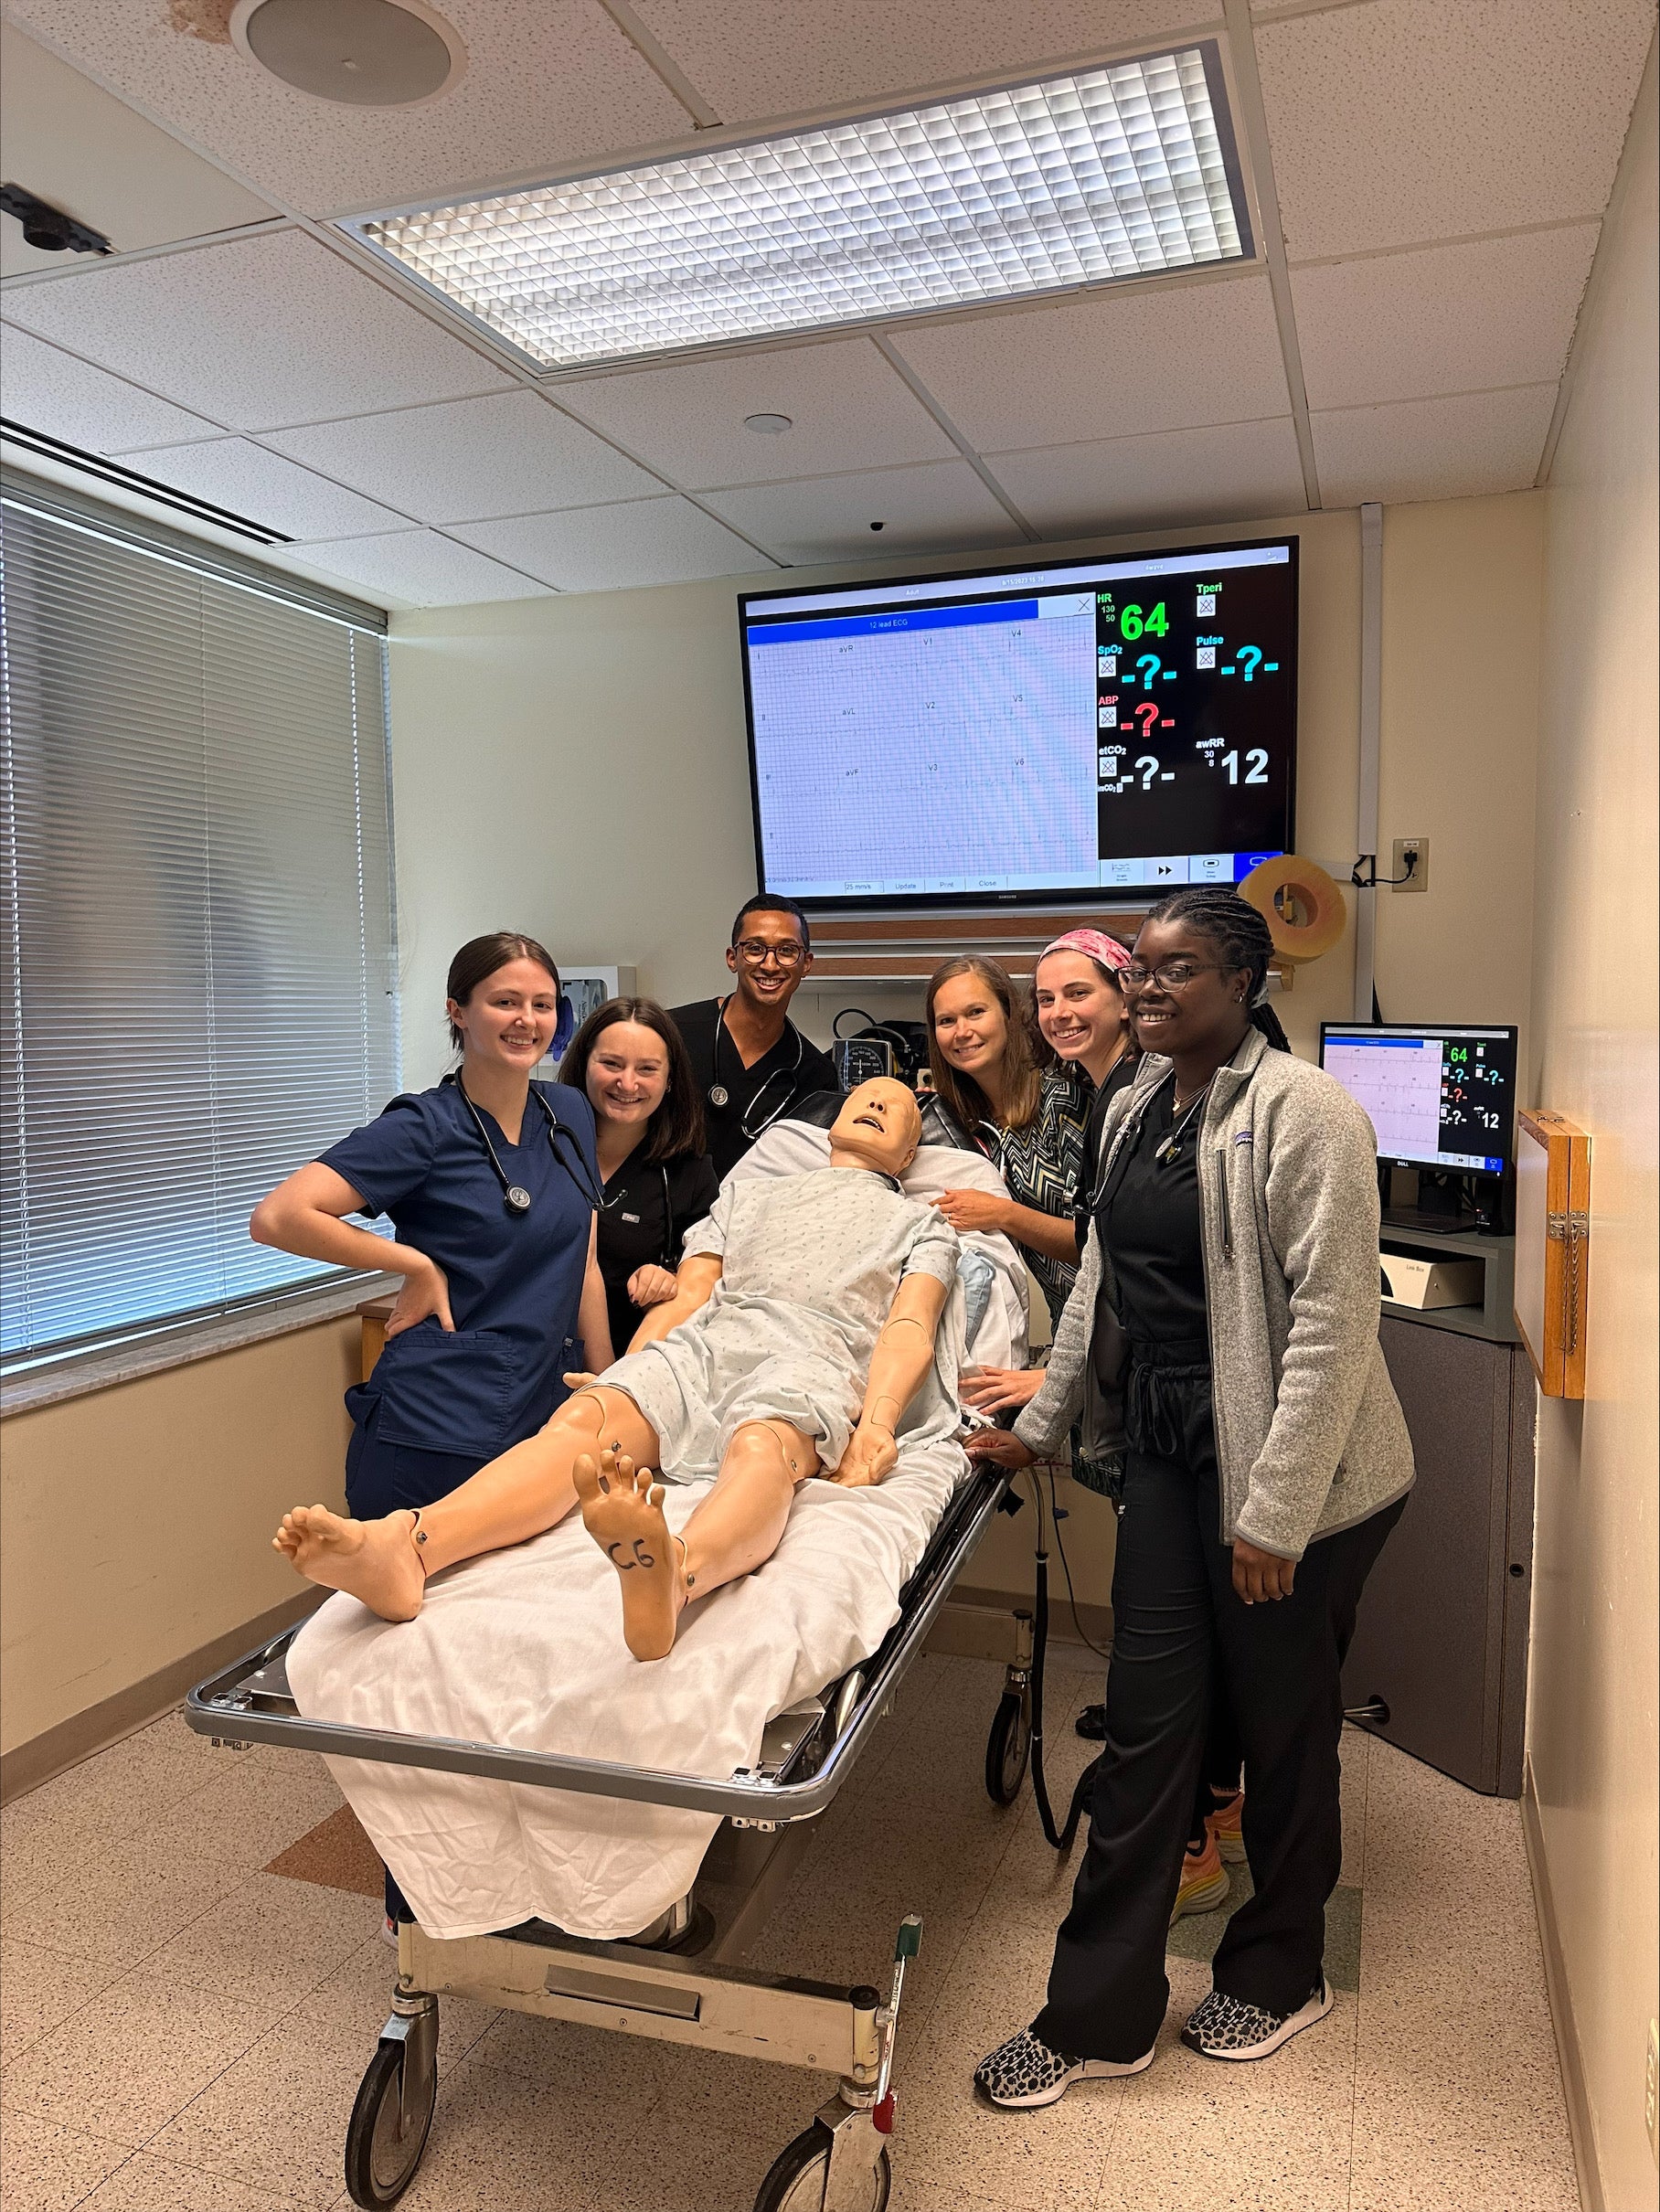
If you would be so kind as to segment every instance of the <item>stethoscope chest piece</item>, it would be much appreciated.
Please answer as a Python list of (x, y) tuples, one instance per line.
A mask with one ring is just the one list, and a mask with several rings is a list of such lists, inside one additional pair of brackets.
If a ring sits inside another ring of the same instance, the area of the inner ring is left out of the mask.
[(532, 1202), (531, 1193), (522, 1186), (511, 1185), (505, 1188), (505, 1195), (506, 1206), (514, 1214), (522, 1216), (529, 1211)]
[(724, 1109), (729, 1101), (729, 1092), (724, 1085), (717, 1082), (709, 1088), (708, 1094), (709, 1103), (717, 1109)]

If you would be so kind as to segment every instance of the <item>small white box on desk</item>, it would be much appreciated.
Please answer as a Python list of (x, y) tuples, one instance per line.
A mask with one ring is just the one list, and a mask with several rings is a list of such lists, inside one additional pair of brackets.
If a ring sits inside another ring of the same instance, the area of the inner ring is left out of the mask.
[(1386, 1250), (1380, 1252), (1384, 1298), (1392, 1303), (1420, 1310), (1483, 1304), (1484, 1266), (1481, 1260), (1401, 1254)]

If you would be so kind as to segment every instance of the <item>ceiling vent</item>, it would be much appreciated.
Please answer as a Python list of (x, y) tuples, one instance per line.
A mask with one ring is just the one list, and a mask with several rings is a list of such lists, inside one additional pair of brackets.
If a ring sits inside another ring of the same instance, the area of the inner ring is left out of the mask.
[(458, 34), (435, 10), (420, 0), (239, 0), (230, 18), (230, 39), (239, 51), (289, 86), (323, 100), (366, 107), (408, 107), (434, 99), (451, 88), (465, 70), (465, 51)]

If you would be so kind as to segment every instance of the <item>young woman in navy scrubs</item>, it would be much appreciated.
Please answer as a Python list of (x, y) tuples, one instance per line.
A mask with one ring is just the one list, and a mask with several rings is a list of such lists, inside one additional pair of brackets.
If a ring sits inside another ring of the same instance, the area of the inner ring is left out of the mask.
[(605, 1286), (612, 1347), (618, 1357), (627, 1351), (649, 1308), (676, 1297), (682, 1234), (707, 1217), (718, 1196), (719, 1181), (707, 1151), (700, 1098), (688, 1051), (672, 1017), (650, 998), (619, 998), (599, 1006), (578, 1030), (559, 1067), (562, 1082), (584, 1093), (595, 1114), (602, 1198), (598, 1222), (597, 1256)]
[[(600, 1194), (593, 1111), (581, 1090), (529, 1079), (556, 1039), (559, 986), (554, 961), (534, 939), (499, 931), (463, 945), (450, 966), (447, 1013), (462, 1065), (432, 1090), (396, 1097), (379, 1116), (291, 1176), (255, 1210), (250, 1231), (259, 1241), (336, 1265), (397, 1272), (405, 1278), (371, 1378), (346, 1394), (355, 1426), (346, 1462), (346, 1499), (359, 1518), (434, 1504), (500, 1452), (538, 1430), (567, 1395), (566, 1370), (610, 1365), (612, 1350), (594, 1229)], [(383, 1241), (343, 1217), (388, 1215), (397, 1241)]]

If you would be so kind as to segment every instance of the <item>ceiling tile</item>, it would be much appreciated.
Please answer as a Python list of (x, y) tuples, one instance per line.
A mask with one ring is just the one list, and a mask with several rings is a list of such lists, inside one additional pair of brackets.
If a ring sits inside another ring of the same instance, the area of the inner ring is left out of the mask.
[(1555, 379), (1562, 370), (1598, 238), (1598, 225), (1586, 226), (1298, 269), (1292, 278), (1302, 359), (1311, 407), (1335, 408)]
[(453, 533), (457, 537), (540, 578), (562, 590), (578, 591), (627, 588), (761, 570), (768, 565), (761, 555), (686, 500), (667, 497), (463, 526)]
[(303, 231), (288, 230), (143, 261), (95, 268), (7, 293), (10, 319), (239, 431), (280, 427), (395, 405), (512, 388), (512, 378)]
[[(688, 489), (764, 482), (822, 473), (950, 457), (956, 449), (872, 342), (863, 338), (743, 354), (559, 385), (559, 401)], [(759, 434), (743, 429), (747, 415), (785, 414), (793, 427), (780, 435)]]
[(1294, 431), (1290, 417), (1082, 443), (987, 456), (987, 465), (1029, 521), (1049, 538), (1090, 536), (1136, 527), (1230, 521), (1304, 510), (1305, 496)]
[(433, 531), (411, 530), (397, 534), (310, 545), (304, 548), (302, 560), (376, 600), (387, 598), (415, 607), (454, 605), (548, 596), (547, 587)]
[(244, 439), (223, 440), (143, 451), (127, 458), (137, 472), (298, 539), (318, 539), (378, 533), (402, 526), (406, 518)]
[(69, 444), (103, 453), (211, 435), (219, 427), (8, 324), (0, 330), (0, 380), (4, 384), (5, 413), (13, 420)]
[(1289, 400), (1266, 278), (1253, 277), (1105, 292), (1053, 306), (992, 314), (961, 315), (942, 323), (893, 331), (892, 341), (955, 425), (981, 452), (1214, 423), (1223, 408), (1237, 420), (1254, 420), (1285, 412)]
[(1519, 388), (1313, 414), (1312, 422), (1323, 505), (1467, 496), (1519, 489), (1533, 484), (1557, 396), (1554, 383)]
[[(5, 143), (5, 175), (106, 235), (122, 253), (269, 218), (279, 211), (15, 27), (0, 23), (0, 135)], [(61, 271), (62, 256), (27, 247), (14, 218), (5, 218), (0, 272), (8, 275), (28, 269)]]
[(1257, 27), (1256, 37), (1284, 237), (1293, 261), (1600, 214), (1608, 198), (1655, 21), (1651, 0), (1575, 0), (1575, 5), (1518, 6), (1516, 0), (1371, 0)]
[(439, 524), (648, 496), (663, 490), (660, 482), (532, 391), (518, 392), (353, 419), (270, 435), (265, 444), (427, 522)]
[(169, 10), (156, 0), (20, 0), (9, 10), (69, 58), (292, 207), (313, 215), (383, 207), (527, 172), (540, 175), (564, 164), (681, 136), (692, 127), (686, 112), (597, 0), (536, 0), (534, 5), (504, 5), (500, 0), (443, 0), (442, 12), (467, 48), (466, 73), (447, 91), (426, 103), (401, 108), (347, 107), (288, 88), (223, 40), (197, 37), (169, 29)]
[(782, 560), (793, 564), (968, 549), (1021, 542), (1022, 533), (966, 461), (954, 461), (723, 491), (709, 495), (709, 505)]
[(869, 101), (914, 89), (1002, 76), (1011, 81), (1035, 74), (1048, 61), (1109, 51), (1221, 15), (1220, 0), (1028, 0), (1013, 8), (1004, 0), (911, 0), (898, 9), (888, 0), (841, 0), (830, 9), (814, 0), (634, 0), (635, 10), (722, 118), (729, 122), (785, 115), (839, 103)]

